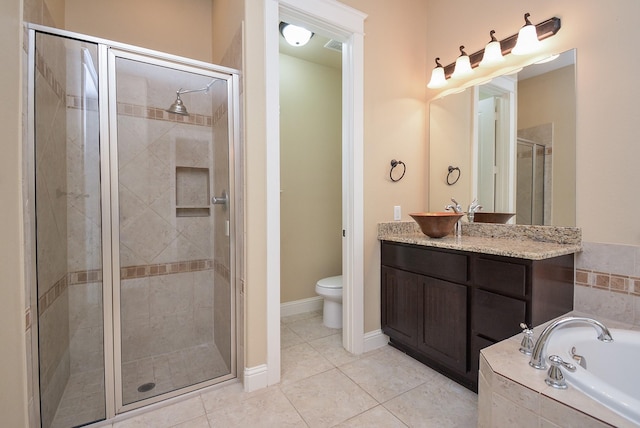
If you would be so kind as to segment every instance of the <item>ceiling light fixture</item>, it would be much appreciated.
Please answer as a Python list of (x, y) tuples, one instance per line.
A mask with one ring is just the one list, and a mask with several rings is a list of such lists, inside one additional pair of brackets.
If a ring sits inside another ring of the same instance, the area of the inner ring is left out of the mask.
[(309, 42), (314, 33), (306, 29), (306, 28), (283, 22), (280, 22), (279, 29), (281, 34), (288, 43), (293, 46), (303, 46)]

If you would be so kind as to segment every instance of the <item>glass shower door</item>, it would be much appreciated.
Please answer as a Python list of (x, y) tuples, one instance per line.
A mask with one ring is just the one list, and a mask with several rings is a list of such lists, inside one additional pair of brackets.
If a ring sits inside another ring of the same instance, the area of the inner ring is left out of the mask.
[[(235, 371), (232, 276), (230, 174), (229, 96), (230, 92), (229, 76), (217, 74), (122, 52), (112, 52), (110, 59), (115, 75), (110, 84), (115, 93), (110, 119), (112, 134), (117, 134), (117, 145), (112, 147), (112, 192), (117, 192), (114, 208), (114, 258), (117, 269), (113, 273), (119, 284), (115, 291), (116, 369), (116, 400), (125, 410), (152, 402), (152, 397), (177, 395), (191, 388), (233, 377)], [(166, 110), (174, 108), (178, 107), (178, 114)]]
[(85, 425), (105, 418), (105, 387), (102, 256), (102, 221), (97, 65), (97, 44), (38, 32), (30, 36), (35, 38), (32, 60), (34, 120), (33, 141), (35, 251), (38, 343), (39, 407), (42, 427), (64, 427)]

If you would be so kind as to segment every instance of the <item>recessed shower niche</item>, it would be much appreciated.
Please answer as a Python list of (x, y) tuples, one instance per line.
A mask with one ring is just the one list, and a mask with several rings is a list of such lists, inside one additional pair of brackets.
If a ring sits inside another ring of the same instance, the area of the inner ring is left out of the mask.
[(177, 166), (175, 174), (176, 184), (176, 217), (208, 217), (210, 214), (209, 199), (210, 201), (210, 186), (209, 184), (210, 176), (208, 168), (187, 167), (181, 167)]

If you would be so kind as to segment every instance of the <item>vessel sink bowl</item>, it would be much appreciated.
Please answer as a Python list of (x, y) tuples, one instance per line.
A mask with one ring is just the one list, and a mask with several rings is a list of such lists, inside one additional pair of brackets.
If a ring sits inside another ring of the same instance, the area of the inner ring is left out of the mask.
[(479, 223), (496, 223), (503, 224), (508, 222), (515, 214), (513, 213), (506, 213), (488, 212), (484, 212), (481, 211), (474, 213), (473, 221)]
[(422, 232), (426, 235), (432, 238), (441, 238), (446, 236), (453, 232), (454, 224), (464, 215), (463, 213), (443, 212), (425, 212), (421, 213), (413, 213), (409, 214), (418, 224)]

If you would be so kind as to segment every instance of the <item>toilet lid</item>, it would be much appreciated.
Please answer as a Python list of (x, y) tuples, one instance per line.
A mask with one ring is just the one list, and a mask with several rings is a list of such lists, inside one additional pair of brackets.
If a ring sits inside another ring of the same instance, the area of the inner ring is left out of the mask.
[(340, 276), (336, 276), (324, 278), (318, 281), (317, 284), (318, 286), (328, 288), (342, 288), (342, 275), (338, 275)]

